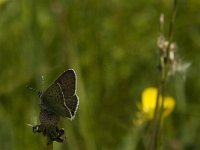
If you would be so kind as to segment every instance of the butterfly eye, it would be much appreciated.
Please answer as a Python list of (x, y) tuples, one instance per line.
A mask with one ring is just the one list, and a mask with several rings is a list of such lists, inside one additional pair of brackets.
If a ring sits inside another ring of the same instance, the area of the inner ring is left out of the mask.
[(37, 93), (39, 98), (41, 98), (42, 92), (41, 91), (37, 91), (39, 92)]

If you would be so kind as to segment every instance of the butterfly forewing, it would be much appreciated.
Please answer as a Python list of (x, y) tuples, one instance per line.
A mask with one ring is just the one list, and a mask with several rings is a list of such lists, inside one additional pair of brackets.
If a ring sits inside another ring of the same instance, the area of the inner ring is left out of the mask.
[(48, 110), (52, 111), (61, 116), (70, 118), (70, 119), (74, 117), (77, 109), (78, 103), (78, 98), (76, 94), (75, 95), (76, 81), (76, 76), (74, 71), (72, 70), (67, 70), (56, 79), (52, 85), (41, 95), (41, 106)]
[(65, 98), (64, 100), (65, 104), (70, 111), (73, 119), (73, 116), (74, 118), (78, 105), (78, 98), (75, 92), (76, 92), (76, 76), (74, 70), (68, 70), (66, 71), (60, 76), (58, 78), (55, 82), (56, 83), (58, 83), (62, 89), (63, 93), (63, 94)]
[(64, 103), (64, 99), (63, 94), (61, 90), (59, 85), (55, 83), (53, 83), (41, 96), (41, 106), (43, 109), (47, 109), (49, 111), (54, 112), (54, 113), (59, 115), (60, 116), (67, 117), (71, 118), (71, 113), (69, 109), (68, 109)]
[(76, 80), (76, 76), (74, 70), (70, 70), (72, 69), (66, 71), (62, 74), (61, 74), (55, 82), (55, 83), (59, 83), (61, 86), (66, 97), (71, 96), (73, 96), (75, 94)]

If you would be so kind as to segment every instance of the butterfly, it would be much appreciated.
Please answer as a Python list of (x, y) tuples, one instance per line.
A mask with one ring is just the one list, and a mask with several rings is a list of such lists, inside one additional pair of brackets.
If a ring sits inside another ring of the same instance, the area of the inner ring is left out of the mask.
[(69, 69), (60, 75), (44, 92), (38, 91), (38, 93), (40, 100), (40, 107), (41, 109), (39, 118), (41, 123), (42, 124), (33, 126), (33, 132), (36, 133), (36, 132), (40, 133), (42, 132), (44, 136), (48, 136), (49, 137), (51, 141), (63, 142), (63, 140), (61, 137), (64, 133), (64, 129), (59, 129), (57, 125), (60, 119), (60, 117), (66, 117), (70, 119), (71, 120), (75, 117), (79, 102), (78, 96), (76, 94), (76, 75), (74, 70), (73, 69)]

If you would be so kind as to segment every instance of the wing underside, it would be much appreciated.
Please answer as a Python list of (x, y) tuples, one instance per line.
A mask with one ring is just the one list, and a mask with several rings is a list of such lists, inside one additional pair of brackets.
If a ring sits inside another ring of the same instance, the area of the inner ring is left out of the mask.
[(75, 74), (73, 70), (69, 70), (67, 71), (66, 71), (58, 77), (58, 78), (41, 96), (41, 107), (44, 109), (46, 109), (55, 113), (63, 117), (67, 117), (71, 119), (73, 119), (76, 113), (76, 112), (78, 105), (78, 96), (75, 94), (76, 78)]

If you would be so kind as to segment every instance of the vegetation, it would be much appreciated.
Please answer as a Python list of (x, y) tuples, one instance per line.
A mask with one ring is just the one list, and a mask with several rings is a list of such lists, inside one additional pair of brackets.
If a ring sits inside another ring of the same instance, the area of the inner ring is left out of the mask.
[[(160, 58), (157, 40), (160, 36), (160, 16), (162, 12), (165, 16), (163, 33), (168, 41), (169, 25), (173, 11), (173, 1), (166, 0), (156, 1), (141, 0), (137, 2), (129, 0), (124, 1), (110, 0), (105, 1), (91, 0), (85, 1), (71, 0), (61, 1), (57, 0), (49, 1), (30, 0), (26, 1), (0, 0), (0, 98), (0, 149), (7, 150), (20, 150), (27, 149), (31, 150), (42, 149), (46, 148), (46, 137), (33, 133), (31, 128), (25, 124), (37, 124), (40, 110), (37, 94), (27, 89), (27, 85), (44, 91), (52, 82), (56, 78), (65, 70), (72, 68), (77, 72), (77, 94), (80, 100), (78, 112), (74, 120), (62, 119), (59, 126), (65, 128), (66, 141), (62, 144), (54, 142), (54, 150), (60, 150), (64, 149), (75, 150), (140, 150), (147, 149), (150, 141), (152, 120), (147, 119), (138, 125), (138, 113), (142, 109), (137, 105), (141, 104), (143, 90), (149, 87), (159, 87), (160, 76), (159, 65)], [(165, 95), (173, 97), (175, 101), (175, 107), (161, 124), (161, 135), (159, 139), (160, 148), (168, 150), (191, 149), (200, 149), (200, 138), (198, 134), (200, 129), (200, 97), (199, 92), (200, 88), (199, 69), (200, 30), (199, 25), (200, 2), (193, 0), (180, 0), (177, 5), (177, 12), (173, 30), (173, 41), (177, 43), (177, 54), (183, 64), (192, 64), (186, 69), (166, 79)], [(44, 83), (42, 77), (44, 75)]]

